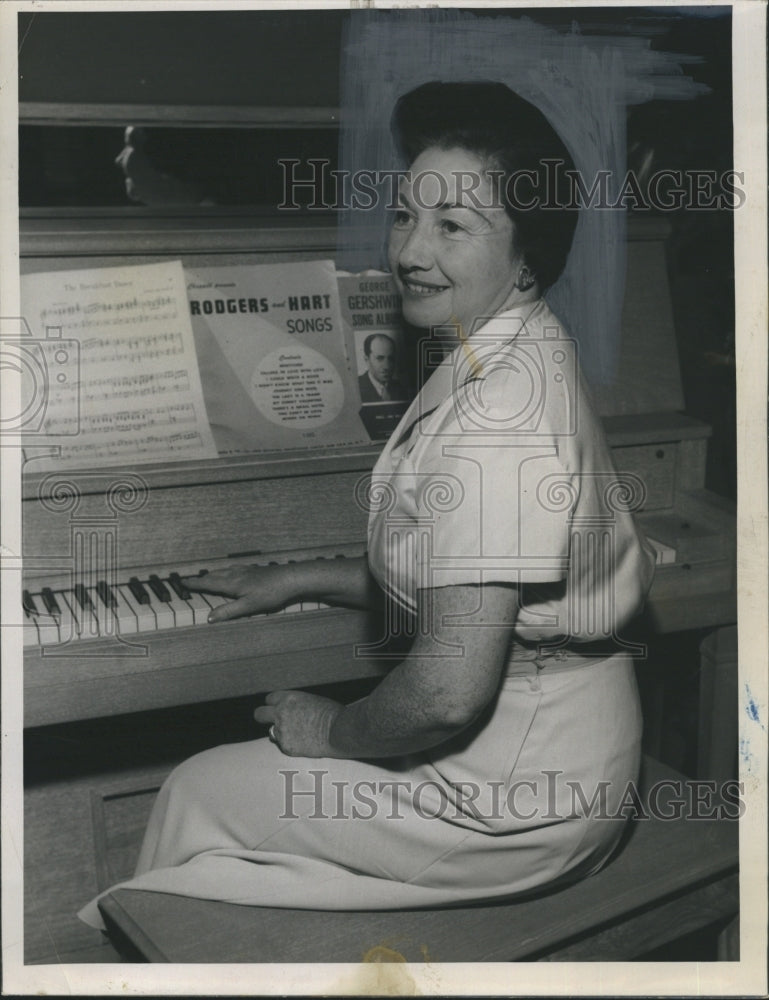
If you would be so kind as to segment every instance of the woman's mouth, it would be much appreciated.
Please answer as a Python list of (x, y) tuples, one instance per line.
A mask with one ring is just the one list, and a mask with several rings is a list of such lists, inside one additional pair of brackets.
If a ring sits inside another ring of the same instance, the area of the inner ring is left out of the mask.
[(433, 284), (406, 277), (401, 275), (401, 281), (405, 290), (410, 294), (422, 297), (430, 297), (446, 290), (451, 286)]

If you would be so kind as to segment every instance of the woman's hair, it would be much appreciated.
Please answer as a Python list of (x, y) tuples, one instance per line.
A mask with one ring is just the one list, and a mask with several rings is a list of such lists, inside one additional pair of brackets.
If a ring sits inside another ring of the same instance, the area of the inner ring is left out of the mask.
[[(565, 266), (577, 221), (577, 208), (570, 205), (571, 186), (563, 171), (574, 169), (573, 161), (565, 145), (541, 112), (501, 83), (489, 82), (444, 83), (435, 81), (421, 85), (398, 99), (392, 116), (392, 131), (401, 153), (410, 164), (428, 147), (446, 149), (458, 147), (478, 155), (485, 163), (486, 169), (501, 171), (500, 192), (505, 209), (514, 223), (516, 247), (544, 290), (555, 282)], [(543, 165), (544, 160), (560, 161), (557, 168)]]

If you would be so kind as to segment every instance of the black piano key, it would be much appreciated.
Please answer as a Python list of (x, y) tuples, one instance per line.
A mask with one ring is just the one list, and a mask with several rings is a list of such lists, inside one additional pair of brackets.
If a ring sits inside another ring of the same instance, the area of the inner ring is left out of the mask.
[(41, 590), (41, 595), (48, 614), (61, 617), (62, 613), (61, 609), (51, 588), (45, 587)]
[(74, 588), (74, 594), (77, 601), (81, 608), (85, 610), (93, 610), (93, 605), (85, 587), (83, 584), (77, 583)]
[(147, 605), (151, 604), (151, 599), (149, 594), (140, 580), (135, 575), (129, 579), (128, 585), (131, 592), (136, 601), (141, 605)]
[(152, 574), (149, 578), (148, 583), (153, 592), (159, 600), (169, 604), (172, 599), (171, 594), (164, 584), (156, 574)]
[(117, 600), (112, 590), (106, 582), (101, 580), (96, 583), (96, 590), (100, 599), (105, 606), (114, 610), (117, 606)]
[(38, 609), (32, 596), (28, 590), (23, 590), (22, 601), (24, 612), (29, 617), (39, 614)]
[(179, 574), (175, 572), (169, 574), (168, 581), (170, 585), (179, 598), (183, 600), (188, 600), (191, 596), (191, 592), (184, 585)]

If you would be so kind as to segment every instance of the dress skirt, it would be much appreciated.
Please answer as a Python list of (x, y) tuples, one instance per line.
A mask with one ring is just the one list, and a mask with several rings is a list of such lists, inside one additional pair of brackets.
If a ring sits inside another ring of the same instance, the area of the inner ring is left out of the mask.
[[(446, 906), (514, 896), (554, 882), (579, 878), (600, 869), (618, 842), (624, 823), (618, 815), (637, 776), (640, 758), (641, 718), (632, 659), (623, 653), (555, 671), (528, 663), (512, 664), (495, 700), (469, 729), (433, 751), (382, 761), (289, 757), (267, 739), (227, 745), (198, 754), (175, 769), (160, 790), (147, 829), (135, 877), (122, 886), (255, 906), (333, 910), (380, 910)], [(92, 926), (104, 927), (94, 899), (79, 914)]]

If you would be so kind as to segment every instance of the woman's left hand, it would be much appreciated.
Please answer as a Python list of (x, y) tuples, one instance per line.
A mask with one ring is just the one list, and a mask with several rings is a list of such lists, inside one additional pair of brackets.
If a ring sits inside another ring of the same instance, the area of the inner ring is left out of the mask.
[(265, 699), (266, 703), (254, 712), (255, 721), (272, 726), (273, 740), (284, 753), (290, 756), (320, 757), (337, 755), (330, 746), (329, 737), (332, 724), (344, 705), (330, 699), (301, 691), (289, 690), (271, 692)]

